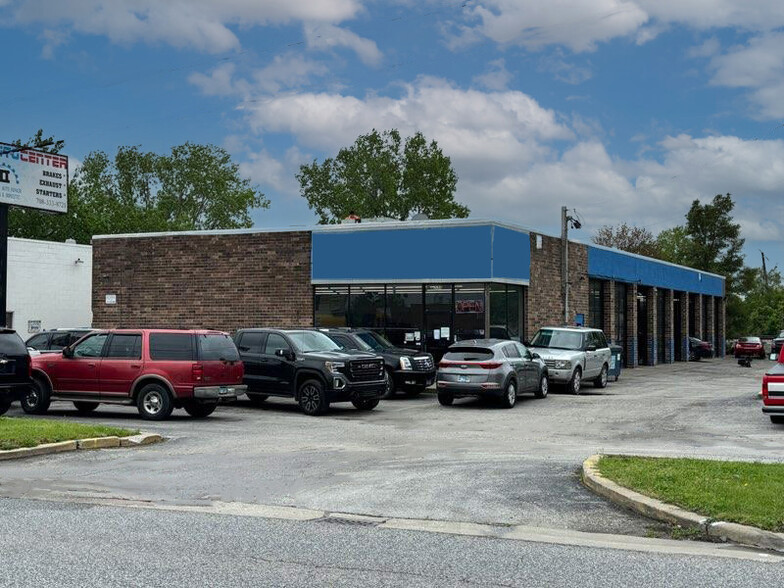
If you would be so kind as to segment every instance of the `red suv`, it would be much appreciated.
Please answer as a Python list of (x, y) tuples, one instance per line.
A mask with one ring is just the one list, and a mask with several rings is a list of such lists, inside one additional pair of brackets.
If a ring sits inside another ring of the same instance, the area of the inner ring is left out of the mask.
[(100, 403), (136, 405), (143, 419), (162, 420), (170, 416), (174, 408), (183, 408), (193, 417), (202, 418), (210, 415), (220, 401), (233, 400), (246, 392), (246, 386), (242, 384), (244, 369), (233, 341), (226, 333), (204, 330), (156, 330), (141, 329), (100, 331), (92, 332), (64, 349), (61, 354), (44, 354), (32, 358), (33, 388), (21, 401), (23, 410), (31, 414), (44, 414), (53, 400), (72, 401), (78, 411), (85, 413), (95, 410)]
[(763, 406), (762, 410), (764, 414), (768, 414), (772, 422), (778, 424), (784, 424), (784, 353), (779, 354), (778, 362), (771, 367), (763, 377), (762, 390)]

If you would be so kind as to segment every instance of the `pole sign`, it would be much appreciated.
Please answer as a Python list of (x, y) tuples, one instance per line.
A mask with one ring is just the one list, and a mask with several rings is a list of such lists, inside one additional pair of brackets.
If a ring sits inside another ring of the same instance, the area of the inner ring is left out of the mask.
[(61, 213), (66, 213), (68, 208), (67, 194), (68, 182), (68, 156), (49, 153), (27, 148), (9, 153), (6, 151), (18, 149), (16, 146), (0, 142), (0, 204), (4, 204)]

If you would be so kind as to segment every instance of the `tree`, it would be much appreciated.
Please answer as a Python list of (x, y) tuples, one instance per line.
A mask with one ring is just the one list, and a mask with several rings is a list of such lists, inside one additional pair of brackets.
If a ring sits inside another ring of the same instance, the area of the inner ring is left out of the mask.
[(729, 281), (738, 277), (744, 266), (744, 257), (741, 250), (746, 239), (740, 238), (740, 224), (734, 223), (731, 214), (735, 206), (730, 194), (716, 195), (710, 203), (703, 205), (696, 199), (687, 214), (686, 232), (691, 243), (688, 259), (691, 267), (720, 274), (726, 276)]
[(637, 254), (652, 257), (658, 257), (658, 252), (654, 235), (647, 229), (623, 223), (616, 227), (609, 225), (602, 226), (591, 239), (595, 244), (615, 248)]
[(327, 158), (320, 165), (315, 159), (310, 165), (302, 165), (296, 177), (300, 183), (301, 194), (318, 216), (321, 224), (336, 223), (353, 213), (364, 218), (387, 217), (404, 220), (417, 213), (427, 214), (431, 218), (466, 218), (470, 210), (453, 200), (458, 178), (452, 167), (450, 158), (444, 155), (435, 141), (428, 142), (419, 132), (403, 141), (396, 128), (380, 133), (374, 129), (368, 134), (359, 136), (352, 146), (340, 149), (336, 158)]
[(691, 241), (684, 226), (677, 226), (672, 228), (661, 231), (656, 239), (656, 246), (659, 258), (669, 262), (684, 265), (688, 264), (691, 256)]
[(249, 211), (253, 208), (267, 208), (270, 202), (246, 179), (240, 177), (238, 168), (226, 151), (217, 146), (188, 143), (172, 148), (171, 154), (163, 155), (142, 151), (137, 147), (120, 147), (113, 160), (104, 152), (96, 151), (87, 155), (68, 187), (69, 209), (66, 215), (53, 215), (31, 210), (15, 210), (11, 216), (9, 230), (13, 236), (50, 240), (62, 240), (72, 238), (81, 243), (89, 243), (93, 235), (133, 232), (239, 228), (253, 226)]

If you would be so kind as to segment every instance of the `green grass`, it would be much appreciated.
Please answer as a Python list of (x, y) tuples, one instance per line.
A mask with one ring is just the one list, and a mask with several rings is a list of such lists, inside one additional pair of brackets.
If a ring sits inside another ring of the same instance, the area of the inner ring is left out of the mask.
[(123, 437), (138, 434), (139, 431), (98, 425), (86, 425), (78, 423), (38, 419), (1, 417), (0, 422), (0, 450), (6, 450), (27, 447), (33, 447), (37, 445), (77, 439), (113, 436)]
[(598, 464), (600, 474), (621, 485), (646, 495), (714, 519), (744, 524), (779, 532), (784, 531), (784, 464), (773, 464), (668, 458), (654, 458), (619, 456), (604, 456)]

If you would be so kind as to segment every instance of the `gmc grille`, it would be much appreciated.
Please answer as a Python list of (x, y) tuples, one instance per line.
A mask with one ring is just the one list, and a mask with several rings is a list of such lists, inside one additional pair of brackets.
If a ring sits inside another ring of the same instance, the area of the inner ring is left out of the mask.
[(412, 358), (412, 364), (413, 370), (420, 371), (428, 371), (434, 369), (434, 363), (432, 357), (426, 356), (421, 356)]
[(384, 379), (384, 367), (383, 360), (356, 360), (349, 363), (348, 375), (351, 381), (356, 382), (378, 381)]

